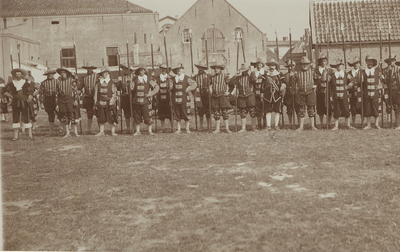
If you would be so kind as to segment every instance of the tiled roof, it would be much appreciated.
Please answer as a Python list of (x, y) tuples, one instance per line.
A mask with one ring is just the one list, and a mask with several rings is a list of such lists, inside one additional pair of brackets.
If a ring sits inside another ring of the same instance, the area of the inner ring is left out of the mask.
[(383, 40), (388, 40), (389, 22), (391, 26), (391, 39), (396, 40), (400, 40), (400, 0), (314, 0), (310, 6), (312, 33), (313, 31), (313, 42), (322, 43), (326, 43), (327, 40), (333, 43), (338, 42), (342, 42), (341, 27), (343, 26), (345, 41), (350, 42), (358, 42), (358, 32), (360, 31), (361, 37), (361, 41), (379, 41), (379, 32), (381, 27)]
[(137, 13), (152, 13), (152, 11), (139, 6), (124, 0), (0, 0), (0, 17), (17, 17), (40, 16), (78, 15), (91, 14), (102, 14)]

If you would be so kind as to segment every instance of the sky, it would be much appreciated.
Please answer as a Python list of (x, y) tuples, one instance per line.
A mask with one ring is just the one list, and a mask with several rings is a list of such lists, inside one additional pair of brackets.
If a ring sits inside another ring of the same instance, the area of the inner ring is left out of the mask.
[[(263, 32), (268, 34), (267, 35), (268, 40), (275, 40), (275, 29), (277, 30), (279, 41), (283, 37), (289, 35), (289, 28), (291, 28), (293, 40), (297, 40), (304, 35), (304, 30), (309, 27), (309, 0), (226, 0), (247, 18), (251, 22)], [(156, 11), (160, 14), (158, 18), (161, 18), (168, 15), (173, 17), (176, 15), (181, 16), (198, 0), (130, 0), (130, 2), (151, 10)]]

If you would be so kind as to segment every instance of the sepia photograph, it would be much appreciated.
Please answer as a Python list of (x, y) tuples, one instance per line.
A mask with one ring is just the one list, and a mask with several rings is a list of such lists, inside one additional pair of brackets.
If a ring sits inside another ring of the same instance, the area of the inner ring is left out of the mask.
[(208, 251), (212, 252), (239, 251), (400, 251), (400, 57), (400, 4), (400, 0), (0, 0), (0, 203), (0, 251)]

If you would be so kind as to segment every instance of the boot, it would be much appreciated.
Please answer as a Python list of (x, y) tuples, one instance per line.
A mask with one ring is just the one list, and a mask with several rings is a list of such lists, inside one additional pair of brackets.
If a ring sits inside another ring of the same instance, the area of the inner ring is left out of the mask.
[(220, 133), (220, 123), (221, 121), (220, 120), (216, 120), (216, 130), (212, 132), (213, 134)]
[(88, 119), (87, 129), (86, 134), (91, 134), (91, 130), (92, 124), (93, 119)]
[(118, 136), (118, 135), (115, 131), (115, 126), (116, 125), (112, 124), (111, 131), (111, 135), (114, 136)]
[(270, 130), (271, 130), (272, 113), (267, 113), (266, 116), (267, 129)]
[(279, 121), (280, 113), (275, 113), (275, 130), (278, 130), (276, 131), (280, 130), (279, 126), (277, 125), (279, 125)]
[(229, 121), (228, 120), (224, 120), (224, 122), (227, 134), (228, 133), (232, 133), (229, 129)]
[(104, 130), (105, 125), (104, 124), (100, 124), (99, 126), (100, 132), (94, 136), (97, 136), (95, 137), (104, 136), (105, 135)]
[(136, 127), (136, 131), (133, 135), (133, 136), (137, 136), (141, 134), (140, 129), (140, 124), (137, 124)]
[(211, 117), (210, 118), (206, 118), (207, 120), (207, 130), (210, 131), (212, 130)]
[(305, 118), (299, 118), (299, 128), (295, 131), (303, 131), (304, 129), (304, 122)]
[(257, 126), (257, 118), (255, 117), (251, 119), (252, 121), (252, 127), (253, 131), (258, 131)]
[(237, 133), (241, 133), (246, 131), (246, 118), (242, 118), (241, 123), (242, 123), (241, 130)]
[(311, 129), (315, 131), (318, 130), (315, 126), (314, 119), (315, 118), (310, 117), (311, 125)]
[(50, 132), (48, 136), (52, 136), (54, 133), (54, 122), (50, 122), (50, 127), (49, 125), (50, 129)]

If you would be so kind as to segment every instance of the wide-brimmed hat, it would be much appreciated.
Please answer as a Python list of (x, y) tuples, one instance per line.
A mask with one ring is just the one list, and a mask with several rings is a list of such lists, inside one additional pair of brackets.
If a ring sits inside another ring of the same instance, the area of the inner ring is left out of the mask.
[(312, 62), (306, 57), (308, 56), (303, 56), (301, 59), (300, 65), (301, 64), (311, 64)]
[(330, 64), (331, 68), (335, 68), (339, 65), (344, 65), (343, 60), (338, 60), (336, 63), (332, 64)]
[(322, 54), (318, 56), (320, 57), (316, 60), (319, 61), (323, 59), (328, 59), (326, 54)]
[(15, 68), (17, 69), (13, 69), (11, 72), (12, 76), (15, 76), (16, 72), (21, 72), (22, 74), (22, 78), (24, 78), (27, 74), (26, 70), (25, 70), (21, 68)]
[(256, 58), (258, 59), (254, 62), (251, 62), (251, 66), (257, 66), (260, 62), (264, 67), (265, 63), (261, 58)]
[(361, 60), (358, 58), (353, 59), (355, 60), (349, 61), (348, 60), (348, 65), (351, 67), (355, 67), (353, 66), (357, 63), (361, 63)]
[(395, 55), (390, 59), (388, 58), (383, 61), (388, 64), (390, 63), (390, 61), (394, 62), (392, 61), (396, 62), (396, 55)]
[(175, 66), (177, 67), (172, 68), (172, 71), (176, 74), (179, 69), (184, 69), (184, 67), (182, 63), (179, 63)]
[(272, 58), (265, 64), (268, 66), (275, 65), (277, 69), (279, 66), (279, 65), (274, 58)]
[(202, 70), (206, 70), (207, 69), (207, 65), (206, 67), (202, 62), (197, 63), (199, 64), (194, 64), (199, 70), (202, 69)]
[(92, 65), (88, 62), (86, 62), (85, 66), (82, 66), (83, 69), (93, 69), (91, 70), (96, 69), (97, 69), (97, 67)]
[(111, 71), (108, 67), (104, 66), (103, 66), (100, 71), (99, 74), (100, 75), (101, 75), (105, 72), (106, 72), (110, 73)]
[(68, 74), (66, 75), (72, 75), (72, 73), (65, 67), (60, 67), (62, 68), (58, 68), (57, 67), (56, 72), (61, 75), (61, 72), (64, 71)]
[(296, 65), (295, 61), (293, 61), (289, 59), (286, 63), (284, 67), (288, 68), (292, 67), (292, 68), (296, 66)]
[(374, 66), (377, 66), (378, 62), (377, 59), (373, 58), (371, 55), (367, 55), (365, 59), (366, 64), (368, 61), (368, 60), (372, 60), (374, 62)]
[(145, 65), (139, 65), (139, 66), (135, 71), (135, 75), (139, 75), (141, 73), (139, 73), (141, 69), (145, 70), (145, 74), (147, 74), (147, 69)]
[(46, 75), (53, 74), (53, 75), (57, 73), (56, 70), (52, 69), (49, 69), (42, 75)]
[(219, 69), (223, 70), (225, 69), (225, 65), (223, 64), (216, 64), (209, 67), (212, 69), (221, 68)]
[(396, 65), (399, 66), (400, 66), (400, 61), (395, 62)]
[(242, 73), (250, 70), (252, 68), (248, 65), (244, 64), (242, 64), (240, 69), (237, 71), (240, 72), (242, 75)]

